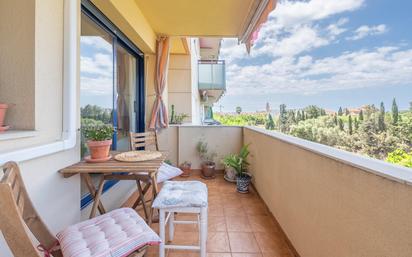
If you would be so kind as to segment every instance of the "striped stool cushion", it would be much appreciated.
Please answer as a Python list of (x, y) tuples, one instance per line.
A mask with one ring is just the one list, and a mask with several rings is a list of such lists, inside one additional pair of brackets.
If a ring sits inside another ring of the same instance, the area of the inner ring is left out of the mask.
[(160, 243), (160, 239), (158, 236), (132, 208), (121, 208), (89, 220), (70, 226), (56, 235), (61, 247), (64, 257), (121, 257), (126, 256), (140, 248), (147, 245), (156, 245)]

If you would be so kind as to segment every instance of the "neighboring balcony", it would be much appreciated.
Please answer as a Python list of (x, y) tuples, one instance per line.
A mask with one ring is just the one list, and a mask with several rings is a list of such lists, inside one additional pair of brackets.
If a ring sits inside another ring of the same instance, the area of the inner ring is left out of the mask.
[(226, 90), (226, 81), (225, 60), (202, 60), (198, 62), (198, 86), (199, 92), (201, 96), (202, 102), (208, 104), (212, 104), (218, 101), (221, 96), (223, 95)]

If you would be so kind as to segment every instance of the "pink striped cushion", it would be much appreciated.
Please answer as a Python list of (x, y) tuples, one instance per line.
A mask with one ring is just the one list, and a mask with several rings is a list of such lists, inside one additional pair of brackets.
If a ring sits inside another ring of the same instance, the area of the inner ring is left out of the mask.
[(57, 234), (64, 257), (121, 257), (126, 256), (138, 249), (146, 245), (157, 245), (161, 241), (159, 237), (132, 208), (122, 208), (83, 222), (71, 226)]

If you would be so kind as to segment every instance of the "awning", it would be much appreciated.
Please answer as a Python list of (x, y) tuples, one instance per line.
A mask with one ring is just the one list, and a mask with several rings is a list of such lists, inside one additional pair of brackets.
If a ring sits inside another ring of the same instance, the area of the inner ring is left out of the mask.
[(258, 35), (261, 27), (267, 20), (270, 13), (275, 9), (277, 1), (275, 0), (262, 0), (262, 1), (259, 6), (258, 6), (254, 16), (249, 24), (249, 26), (240, 40), (240, 42), (245, 44), (248, 53), (250, 53), (250, 50), (253, 45), (258, 38)]

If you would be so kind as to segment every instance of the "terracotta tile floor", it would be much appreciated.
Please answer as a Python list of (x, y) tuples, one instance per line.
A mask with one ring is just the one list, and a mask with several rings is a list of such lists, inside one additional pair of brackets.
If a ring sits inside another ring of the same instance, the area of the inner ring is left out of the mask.
[[(207, 247), (208, 257), (292, 257), (294, 256), (285, 241), (280, 230), (266, 208), (262, 201), (253, 190), (248, 194), (241, 194), (237, 193), (235, 184), (229, 183), (223, 179), (223, 175), (219, 174), (215, 179), (209, 180), (205, 180), (200, 177), (198, 173), (194, 173), (188, 178), (178, 178), (174, 180), (199, 180), (207, 184), (209, 193), (208, 236)], [(198, 230), (197, 225), (186, 225), (180, 224), (176, 226), (175, 237), (172, 243), (179, 244), (198, 244)], [(167, 257), (199, 257), (199, 252), (176, 250), (167, 250)], [(179, 214), (176, 219), (187, 220), (191, 220), (196, 219), (196, 216), (188, 214)], [(150, 257), (158, 256), (158, 247), (151, 247), (148, 252), (147, 256)], [(158, 224), (153, 224), (153, 229), (158, 233)]]

